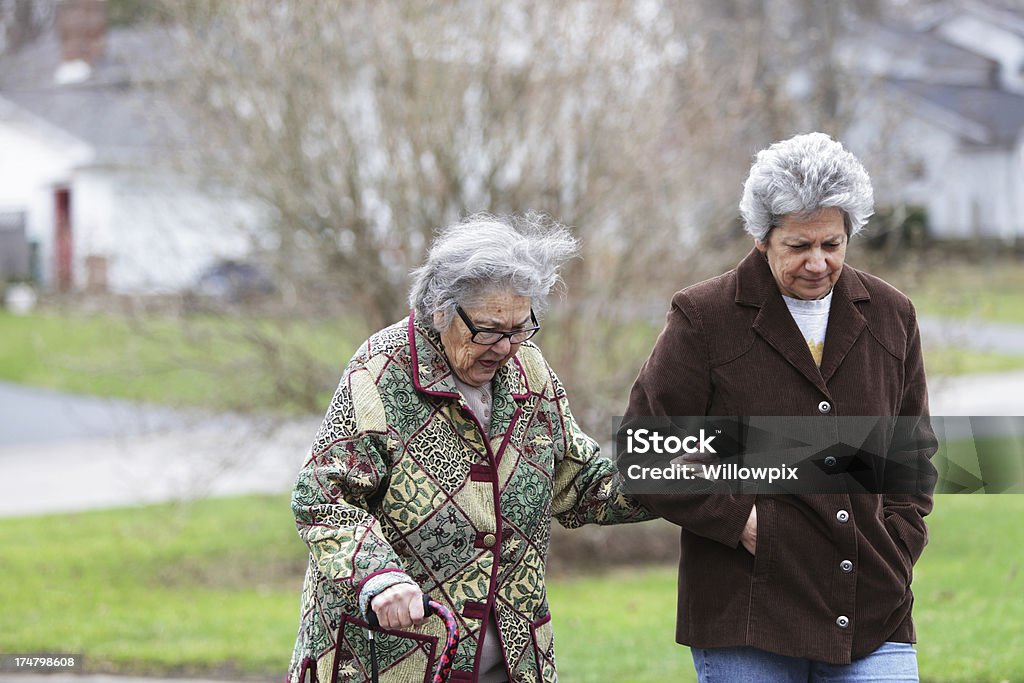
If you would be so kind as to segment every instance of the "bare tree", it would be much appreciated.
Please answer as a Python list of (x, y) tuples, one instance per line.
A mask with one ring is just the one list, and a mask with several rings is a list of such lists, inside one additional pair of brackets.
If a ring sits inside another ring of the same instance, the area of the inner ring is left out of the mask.
[(204, 175), (229, 183), (267, 208), (268, 226), (254, 238), (274, 260), (298, 313), (310, 317), (349, 314), (376, 328), (404, 316), (407, 272), (417, 265), (434, 229), (469, 213), (538, 210), (575, 227), (584, 244), (584, 256), (565, 273), (570, 295), (552, 314), (543, 345), (575, 395), (584, 424), (594, 429), (617, 410), (657, 329), (671, 291), (732, 264), (744, 249), (735, 208), (751, 154), (771, 140), (809, 128), (839, 131), (851, 91), (830, 54), (844, 16), (807, 0), (743, 0), (678, 3), (581, 0), (425, 3), (414, 0), (374, 0), (228, 3), (196, 0), (169, 4), (187, 68), (175, 81), (199, 145), (189, 158)]
[(13, 52), (36, 38), (54, 22), (57, 0), (0, 0), (0, 53)]

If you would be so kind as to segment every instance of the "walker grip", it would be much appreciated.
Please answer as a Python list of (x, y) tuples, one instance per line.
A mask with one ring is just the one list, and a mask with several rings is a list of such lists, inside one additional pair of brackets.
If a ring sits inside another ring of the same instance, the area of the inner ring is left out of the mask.
[[(371, 629), (380, 629), (380, 625), (377, 616), (372, 607), (368, 607), (366, 616), (366, 620)], [(424, 608), (424, 616), (430, 616), (435, 614), (435, 610), (431, 604), (431, 597), (424, 593), (421, 596)]]

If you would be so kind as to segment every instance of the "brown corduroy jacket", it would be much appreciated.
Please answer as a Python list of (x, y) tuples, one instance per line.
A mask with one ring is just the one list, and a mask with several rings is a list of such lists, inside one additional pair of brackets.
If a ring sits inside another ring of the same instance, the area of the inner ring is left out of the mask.
[[(751, 646), (784, 655), (842, 664), (870, 653), (885, 641), (913, 642), (911, 572), (928, 539), (924, 517), (932, 508), (931, 495), (892, 494), (724, 495), (690, 495), (637, 495), (646, 508), (681, 526), (681, 552), (676, 641), (695, 647)], [(927, 392), (916, 315), (909, 298), (881, 280), (846, 265), (834, 287), (822, 361), (819, 370), (783, 300), (764, 257), (755, 249), (733, 270), (675, 294), (665, 327), (632, 389), (626, 416), (818, 416), (824, 420), (844, 416), (927, 416)], [(928, 460), (935, 451), (935, 439), (925, 419), (914, 438), (925, 447), (900, 455), (918, 460), (921, 471), (935, 473)], [(741, 533), (754, 502), (757, 506), (757, 555), (750, 555), (739, 542)]]

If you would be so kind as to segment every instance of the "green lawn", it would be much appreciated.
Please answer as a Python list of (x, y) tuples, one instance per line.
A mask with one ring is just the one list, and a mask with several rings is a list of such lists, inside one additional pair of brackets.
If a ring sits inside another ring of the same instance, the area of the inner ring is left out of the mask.
[(963, 375), (983, 373), (994, 373), (1024, 369), (1024, 354), (1020, 355), (986, 351), (981, 351), (945, 346), (933, 346), (926, 343), (923, 349), (926, 371), (930, 377)]
[(978, 265), (958, 264), (937, 264), (920, 273), (902, 272), (893, 273), (891, 281), (911, 297), (920, 314), (959, 318), (977, 318), (990, 321), (1024, 324), (1024, 265), (1013, 262), (1002, 262)]
[[(269, 410), (294, 413), (320, 413), (328, 402), (345, 363), (367, 333), (360, 324), (341, 320), (326, 321), (317, 325), (292, 321), (205, 317), (136, 319), (110, 315), (43, 312), (23, 317), (0, 312), (0, 380), (106, 397), (116, 397), (175, 406), (190, 406), (223, 410)], [(970, 351), (947, 347), (925, 348), (927, 372), (936, 376), (1024, 369), (1024, 356)], [(655, 331), (634, 332), (645, 341), (622, 358), (599, 355), (607, 381), (626, 387), (648, 351)], [(565, 358), (556, 332), (544, 346), (553, 362)]]
[(935, 511), (931, 520), (932, 540), (915, 572), (915, 607), (922, 678), (932, 681), (982, 682), (1024, 680), (1024, 565), (1024, 531), (1020, 523), (1024, 516), (1024, 495), (979, 496), (938, 496)]
[(138, 317), (46, 311), (27, 316), (15, 316), (0, 310), (0, 379), (72, 392), (174, 405), (229, 409), (261, 408), (286, 412), (320, 412), (327, 403), (343, 367), (366, 334), (360, 325), (348, 321), (332, 320), (316, 325), (283, 320), (196, 316), (185, 318), (163, 317)]
[(1024, 438), (1020, 435), (1003, 436), (979, 436), (963, 439), (940, 439), (939, 450), (932, 459), (939, 473), (939, 481), (936, 490), (942, 493), (958, 493), (965, 490), (972, 491), (983, 490), (990, 493), (1024, 493)]
[[(132, 509), (0, 520), (0, 653), (62, 652), (85, 653), (89, 670), (279, 678), (287, 662), (294, 636), (305, 550), (295, 534), (285, 496), (254, 496)], [(1024, 536), (1024, 496), (948, 496), (939, 496), (931, 522), (932, 541), (915, 573), (916, 607), (922, 680), (975, 682), (1024, 680)], [(673, 642), (676, 571), (671, 567), (620, 569), (606, 575), (552, 578), (549, 583), (561, 679), (569, 683), (618, 680), (638, 683), (693, 680), (688, 652)]]
[(0, 652), (55, 651), (86, 654), (89, 669), (179, 674), (199, 672), (247, 673), (280, 670), (287, 657), (286, 644), (294, 635), (304, 546), (295, 534), (285, 497), (277, 496), (210, 500), (189, 504), (0, 520), (0, 566), (4, 579), (0, 586)]

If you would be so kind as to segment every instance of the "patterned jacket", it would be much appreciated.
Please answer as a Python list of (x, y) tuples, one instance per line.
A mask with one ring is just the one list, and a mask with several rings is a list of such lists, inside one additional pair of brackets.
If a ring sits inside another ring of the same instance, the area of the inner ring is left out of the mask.
[[(452, 609), (460, 624), (460, 640), (451, 681), (473, 681), (487, 616), (493, 608), (510, 680), (520, 682), (556, 681), (552, 633), (544, 580), (552, 516), (567, 527), (640, 521), (651, 517), (621, 491), (622, 480), (611, 460), (600, 457), (598, 445), (581, 431), (570, 412), (565, 391), (535, 345), (529, 342), (494, 377), (491, 436), (487, 439), (456, 387), (437, 333), (415, 323), (413, 315), (367, 339), (349, 363), (293, 492), (292, 507), (300, 535), (310, 548), (310, 559), (303, 588), (300, 626), (287, 683), (297, 683), (311, 672), (320, 683), (365, 680), (369, 670), (366, 631), (359, 604), (371, 583), (374, 593), (410, 577), (431, 597)], [(431, 618), (421, 627), (376, 637), (382, 681), (427, 681), (444, 640), (441, 619)]]

